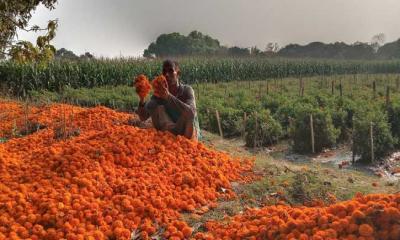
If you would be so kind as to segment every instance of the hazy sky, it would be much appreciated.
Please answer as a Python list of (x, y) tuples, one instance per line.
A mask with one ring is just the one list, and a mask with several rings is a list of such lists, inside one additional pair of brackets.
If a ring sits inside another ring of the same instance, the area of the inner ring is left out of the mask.
[[(179, 32), (186, 35), (193, 30), (198, 30), (220, 40), (221, 45), (247, 47), (256, 46), (263, 50), (268, 42), (276, 42), (281, 46), (291, 43), (305, 44), (314, 41), (330, 42), (341, 41), (348, 43), (353, 43), (357, 41), (369, 42), (372, 36), (381, 32), (386, 35), (386, 41), (393, 41), (400, 38), (400, 0), (199, 0), (112, 0), (59, 0), (55, 10), (51, 11), (41, 7), (36, 10), (31, 21), (32, 24), (45, 24), (50, 19), (59, 19), (59, 26), (56, 38), (53, 43), (58, 48), (64, 47), (73, 51), (78, 54), (88, 51), (93, 53), (97, 56), (113, 57), (118, 56), (138, 56), (142, 54), (144, 49), (162, 33)], [(34, 40), (35, 36), (31, 33), (20, 32), (19, 39)]]

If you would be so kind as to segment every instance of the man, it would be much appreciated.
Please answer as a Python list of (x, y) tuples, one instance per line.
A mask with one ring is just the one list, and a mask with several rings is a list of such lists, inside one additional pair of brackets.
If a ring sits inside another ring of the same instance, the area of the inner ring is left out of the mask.
[(161, 89), (159, 98), (153, 95), (149, 101), (145, 103), (141, 99), (137, 112), (141, 121), (144, 121), (151, 117), (154, 127), (158, 130), (165, 131), (169, 131), (177, 135), (182, 135), (189, 139), (193, 139), (198, 140), (199, 136), (199, 127), (196, 109), (195, 96), (192, 87), (180, 83), (179, 79), (180, 71), (178, 63), (170, 60), (163, 61), (162, 73), (165, 77), (169, 86)]

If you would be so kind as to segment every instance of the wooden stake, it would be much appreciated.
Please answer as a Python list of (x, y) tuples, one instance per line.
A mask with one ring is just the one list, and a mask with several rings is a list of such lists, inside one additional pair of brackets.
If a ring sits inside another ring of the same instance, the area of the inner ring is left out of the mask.
[(343, 95), (342, 90), (342, 83), (339, 84), (340, 97), (344, 96)]
[(376, 83), (374, 79), (373, 84), (373, 98), (376, 98)]
[(220, 137), (223, 138), (223, 134), (221, 124), (220, 118), (218, 110), (216, 110), (216, 115), (219, 131)]
[(302, 79), (300, 76), (299, 81), (299, 95), (302, 96), (302, 90), (303, 84), (302, 83)]
[(257, 147), (258, 144), (257, 143), (258, 138), (257, 140), (258, 128), (258, 123), (257, 114), (255, 111), (254, 115), (255, 119), (255, 129), (254, 140), (253, 144), (254, 144), (253, 146), (254, 148)]
[(373, 122), (370, 122), (370, 137), (371, 153), (371, 163), (374, 163), (374, 146), (373, 131)]
[(211, 120), (210, 111), (207, 107), (206, 111), (209, 122), (208, 120), (209, 123), (208, 126), (209, 131), (212, 131), (212, 126), (211, 122), (212, 124)]
[(386, 106), (389, 106), (390, 102), (390, 88), (388, 85), (386, 88)]
[(354, 116), (352, 116), (352, 163), (354, 166), (355, 162), (355, 151), (354, 136)]
[(247, 122), (247, 115), (245, 111), (244, 114), (243, 119), (242, 134), (242, 138), (245, 139), (246, 126)]
[(331, 82), (331, 90), (333, 96), (334, 94), (334, 90), (335, 84), (333, 79)]
[(311, 137), (312, 153), (315, 153), (315, 147), (314, 132), (313, 121), (313, 117), (311, 113), (310, 115), (310, 121)]
[(197, 97), (199, 101), (200, 99), (200, 89), (198, 81), (196, 81), (197, 90), (197, 94), (198, 96)]

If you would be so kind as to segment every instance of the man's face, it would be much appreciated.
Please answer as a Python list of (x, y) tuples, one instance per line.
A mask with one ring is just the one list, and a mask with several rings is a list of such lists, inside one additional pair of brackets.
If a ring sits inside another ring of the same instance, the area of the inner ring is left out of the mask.
[(170, 86), (176, 86), (178, 82), (178, 74), (176, 68), (177, 67), (167, 66), (163, 69), (163, 74), (166, 78), (169, 87)]

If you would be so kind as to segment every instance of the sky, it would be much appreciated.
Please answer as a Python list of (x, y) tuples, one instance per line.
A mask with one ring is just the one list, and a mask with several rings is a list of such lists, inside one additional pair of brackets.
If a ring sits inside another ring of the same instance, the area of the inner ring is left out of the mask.
[[(155, 41), (160, 34), (165, 33), (177, 32), (186, 35), (192, 31), (197, 30), (219, 40), (222, 45), (229, 46), (249, 47), (256, 46), (263, 50), (269, 42), (275, 42), (282, 46), (292, 43), (305, 44), (316, 41), (328, 43), (339, 41), (350, 43), (358, 41), (369, 42), (373, 36), (379, 33), (384, 33), (386, 37), (386, 43), (400, 38), (400, 0), (204, 0), (198, 1), (188, 0), (59, 0), (55, 9), (50, 11), (42, 6), (38, 7), (34, 13), (30, 23), (45, 26), (49, 19), (58, 19), (59, 25), (56, 37), (53, 42), (56, 48), (66, 48), (77, 54), (81, 54), (88, 51), (99, 57), (141, 56), (150, 43)], [(19, 40), (36, 40), (35, 34), (18, 31)]]

